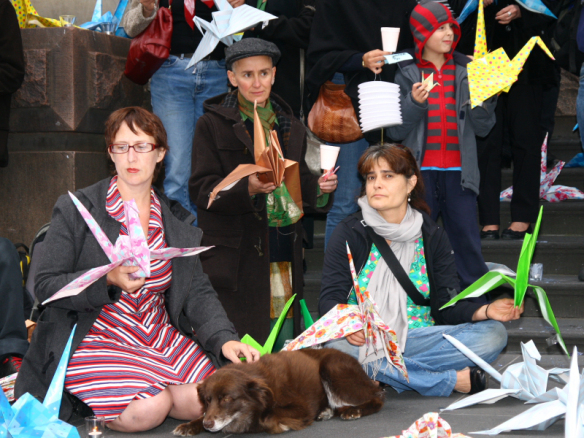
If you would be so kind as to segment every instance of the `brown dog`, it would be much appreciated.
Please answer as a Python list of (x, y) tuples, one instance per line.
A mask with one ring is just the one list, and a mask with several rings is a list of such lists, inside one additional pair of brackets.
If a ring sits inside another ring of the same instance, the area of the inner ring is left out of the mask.
[(289, 430), (299, 430), (308, 426), (315, 420), (328, 420), (335, 414), (347, 421), (378, 412), (383, 404), (383, 392), (365, 373), (356, 359), (338, 350), (325, 348), (318, 350), (309, 349), (291, 352), (282, 352), (264, 356), (256, 363), (227, 365), (205, 380), (198, 388), (198, 394), (204, 409), (203, 417), (177, 427), (172, 434), (182, 436), (199, 434), (203, 429), (213, 432), (222, 431), (230, 433), (260, 432), (279, 433)]

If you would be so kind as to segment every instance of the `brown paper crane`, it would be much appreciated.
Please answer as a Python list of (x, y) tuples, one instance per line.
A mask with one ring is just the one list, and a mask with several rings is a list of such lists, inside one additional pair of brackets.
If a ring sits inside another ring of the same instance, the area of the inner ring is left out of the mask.
[(208, 209), (218, 196), (219, 192), (231, 189), (238, 181), (257, 172), (260, 180), (264, 183), (272, 182), (279, 188), (285, 179), (288, 191), (292, 199), (300, 210), (303, 212), (299, 168), (298, 162), (282, 158), (283, 155), (276, 132), (274, 130), (270, 131), (270, 144), (266, 147), (266, 140), (263, 128), (257, 112), (257, 101), (254, 107), (254, 154), (255, 164), (241, 164), (228, 175), (213, 189), (209, 196)]

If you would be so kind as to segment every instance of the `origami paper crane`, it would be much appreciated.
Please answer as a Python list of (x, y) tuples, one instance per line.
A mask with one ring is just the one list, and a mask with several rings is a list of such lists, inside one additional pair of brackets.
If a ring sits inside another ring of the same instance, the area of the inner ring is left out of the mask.
[(547, 391), (548, 378), (551, 377), (563, 383), (567, 382), (563, 375), (569, 369), (556, 368), (547, 371), (536, 364), (536, 360), (541, 360), (541, 356), (533, 342), (521, 343), (521, 347), (524, 361), (510, 365), (502, 375), (491, 366), (458, 340), (448, 335), (443, 336), (476, 364), (501, 384), (501, 389), (488, 389), (467, 397), (450, 405), (442, 410), (454, 410), (480, 403), (491, 404), (509, 396), (526, 401), (531, 400), (543, 394)]
[(552, 309), (544, 289), (539, 286), (528, 284), (529, 272), (531, 262), (536, 245), (543, 212), (543, 207), (541, 207), (533, 234), (526, 233), (520, 253), (517, 268), (517, 275), (515, 279), (496, 271), (492, 271), (488, 272), (443, 306), (440, 310), (453, 305), (461, 299), (478, 297), (506, 283), (514, 286), (514, 303), (516, 307), (521, 306), (523, 302), (528, 287), (531, 287), (536, 296), (541, 311), (544, 318), (555, 330), (558, 342), (561, 346), (567, 355), (568, 352)]
[(314, 324), (314, 321), (307, 307), (306, 303), (304, 299), (300, 299), (299, 303), (301, 310), (302, 315), (304, 320), (304, 324), (305, 330), (307, 329)]
[(214, 0), (218, 11), (212, 13), (213, 20), (208, 22), (198, 17), (194, 17), (194, 22), (200, 32), (204, 35), (196, 50), (186, 68), (187, 69), (195, 65), (201, 60), (211, 53), (220, 42), (228, 46), (241, 39), (243, 35), (233, 35), (244, 31), (260, 23), (278, 18), (273, 15), (245, 4), (235, 8), (230, 5), (227, 0)]
[[(548, 137), (547, 133), (545, 139), (542, 145), (541, 154), (540, 189), (540, 198), (549, 202), (558, 202), (569, 199), (584, 199), (584, 193), (577, 188), (560, 185), (552, 185), (560, 173), (565, 164), (565, 161), (559, 161), (549, 173), (547, 173), (547, 145)], [(513, 186), (501, 191), (500, 200), (505, 202), (510, 202), (513, 194)]]
[(403, 431), (401, 435), (389, 437), (386, 438), (471, 438), (459, 433), (452, 433), (449, 423), (440, 417), (438, 413), (431, 412), (425, 414), (415, 422), (406, 430)]
[(540, 37), (532, 37), (511, 61), (502, 47), (487, 54), (483, 1), (479, 0), (479, 6), (474, 54), (474, 60), (467, 65), (470, 95), (472, 109), (491, 97), (503, 92), (508, 92), (511, 86), (517, 79), (528, 56), (537, 43), (551, 59), (555, 59)]
[[(9, 402), (14, 401), (14, 387), (16, 378), (18, 373), (14, 373), (7, 376), (0, 378), (0, 386), (5, 395)], [(0, 436), (2, 435), (0, 432)]]
[(254, 107), (254, 154), (255, 164), (241, 164), (222, 180), (212, 191), (209, 196), (208, 208), (210, 207), (221, 191), (225, 191), (230, 189), (243, 178), (256, 173), (259, 173), (259, 178), (263, 183), (271, 182), (280, 187), (285, 178), (286, 183), (286, 187), (292, 199), (300, 211), (303, 212), (302, 203), (302, 197), (300, 183), (299, 164), (295, 161), (284, 159), (277, 135), (275, 131), (270, 131), (270, 145), (266, 147), (266, 142), (264, 130), (257, 112), (257, 101)]
[(41, 17), (38, 13), (29, 0), (10, 0), (16, 12), (20, 28), (50, 27), (61, 27), (61, 20)]
[(141, 269), (129, 276), (135, 279), (145, 277), (150, 277), (150, 260), (167, 260), (178, 257), (194, 256), (213, 247), (177, 248), (169, 247), (157, 250), (150, 250), (140, 223), (138, 208), (134, 200), (124, 202), (125, 217), (128, 235), (118, 237), (114, 246), (110, 241), (99, 225), (79, 200), (69, 191), (70, 197), (111, 263), (97, 268), (91, 269), (61, 289), (42, 303), (43, 305), (55, 300), (79, 294), (86, 288), (118, 266), (137, 266)]
[(60, 360), (58, 366), (43, 403), (39, 402), (36, 398), (29, 393), (22, 395), (11, 407), (2, 390), (0, 392), (0, 438), (80, 438), (76, 427), (58, 419), (64, 385), (65, 376), (74, 333), (76, 325), (73, 329)]
[(544, 430), (560, 418), (566, 415), (565, 438), (584, 438), (584, 427), (582, 423), (584, 408), (584, 372), (579, 376), (577, 359), (578, 355), (576, 346), (573, 352), (568, 382), (563, 389), (555, 388), (531, 400), (527, 404), (539, 404), (501, 424), (490, 430), (474, 432), (472, 434), (496, 435), (505, 431), (529, 429), (527, 430)]
[[(541, 13), (550, 17), (557, 18), (540, 0), (517, 0), (517, 3), (524, 7), (526, 9), (536, 13)], [(468, 0), (456, 21), (460, 24), (471, 14), (477, 9), (480, 0)], [(497, 3), (497, 0), (494, 2)]]
[(240, 341), (254, 348), (259, 351), (261, 356), (265, 354), (270, 354), (276, 341), (278, 335), (281, 329), (287, 314), (297, 294), (294, 294), (287, 302), (284, 307), (269, 336), (266, 342), (263, 346), (256, 341), (247, 333)]
[(97, 31), (103, 31), (102, 26), (103, 23), (109, 22), (113, 23), (116, 32), (121, 21), (127, 6), (129, 0), (120, 0), (114, 14), (109, 11), (102, 15), (102, 0), (96, 0), (95, 6), (91, 21), (85, 23), (79, 26), (85, 29)]
[(334, 307), (282, 350), (292, 351), (317, 345), (333, 339), (339, 339), (361, 330), (365, 332), (367, 355), (371, 351), (376, 353), (381, 348), (384, 352), (387, 359), (407, 380), (408, 374), (399, 345), (396, 333), (383, 322), (368, 292), (361, 290), (358, 282), (351, 252), (347, 243), (347, 251), (358, 305), (339, 304)]
[(584, 153), (581, 152), (577, 154), (564, 166), (567, 168), (584, 167)]

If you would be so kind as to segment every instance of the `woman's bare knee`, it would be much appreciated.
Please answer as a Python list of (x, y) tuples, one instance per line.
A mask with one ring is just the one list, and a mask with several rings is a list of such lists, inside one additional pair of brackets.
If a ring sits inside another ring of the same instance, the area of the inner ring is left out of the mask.
[(111, 422), (106, 425), (113, 430), (124, 432), (140, 432), (150, 430), (162, 424), (168, 415), (172, 408), (172, 394), (166, 389), (159, 394), (153, 397), (146, 399), (139, 399), (133, 400), (117, 419)]
[(203, 410), (197, 391), (198, 383), (193, 383), (191, 384), (177, 385), (168, 387), (172, 395), (173, 406), (169, 415), (173, 418), (181, 420), (185, 420), (189, 421), (194, 420), (202, 416)]

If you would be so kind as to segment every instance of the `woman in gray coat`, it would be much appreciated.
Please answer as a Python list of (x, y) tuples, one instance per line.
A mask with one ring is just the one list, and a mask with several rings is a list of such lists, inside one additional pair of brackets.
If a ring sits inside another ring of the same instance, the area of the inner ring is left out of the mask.
[[(65, 395), (59, 416), (67, 420), (80, 400), (91, 407), (96, 415), (104, 417), (111, 429), (129, 432), (148, 430), (161, 424), (167, 416), (183, 420), (192, 420), (201, 416), (202, 410), (197, 394), (197, 383), (215, 371), (215, 365), (227, 360), (239, 362), (239, 356), (255, 362), (260, 353), (240, 342), (207, 277), (203, 274), (199, 256), (152, 261), (150, 277), (134, 279), (129, 275), (139, 270), (132, 266), (119, 266), (76, 295), (51, 302), (41, 315), (16, 384), (16, 396), (27, 393), (44, 398), (73, 325), (77, 324), (65, 382)], [(127, 233), (123, 201), (135, 200), (139, 213), (140, 224), (151, 250), (169, 247), (195, 247), (200, 245), (202, 231), (191, 226), (192, 216), (178, 205), (168, 205), (168, 200), (151, 186), (167, 150), (166, 134), (159, 118), (142, 108), (132, 107), (113, 112), (106, 125), (106, 138), (110, 157), (115, 164), (116, 176), (79, 191), (75, 194), (112, 242)], [(69, 197), (61, 196), (55, 207), (50, 228), (45, 239), (46, 257), (41, 261), (36, 279), (36, 294), (43, 302), (89, 269), (108, 264), (109, 260)]]

